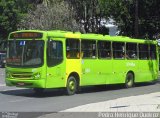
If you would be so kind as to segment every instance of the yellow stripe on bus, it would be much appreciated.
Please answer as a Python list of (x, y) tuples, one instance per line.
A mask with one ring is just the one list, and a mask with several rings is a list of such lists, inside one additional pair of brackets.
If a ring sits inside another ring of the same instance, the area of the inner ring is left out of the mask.
[(65, 33), (65, 37), (68, 38), (80, 38), (80, 34), (67, 33), (66, 35)]

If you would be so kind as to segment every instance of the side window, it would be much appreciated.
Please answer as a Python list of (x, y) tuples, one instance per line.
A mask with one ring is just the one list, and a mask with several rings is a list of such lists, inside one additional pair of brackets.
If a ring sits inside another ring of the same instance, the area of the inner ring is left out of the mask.
[(96, 41), (88, 40), (82, 40), (81, 43), (81, 47), (82, 57), (85, 58), (96, 58)]
[(111, 42), (105, 41), (98, 41), (98, 58), (111, 58)]
[(156, 45), (150, 45), (150, 58), (154, 60), (155, 59), (157, 59), (156, 52)]
[(148, 44), (139, 44), (139, 59), (144, 60), (149, 59), (149, 48)]
[(80, 41), (77, 39), (67, 39), (66, 42), (66, 57), (68, 58), (77, 59), (75, 58), (80, 58)]
[(63, 46), (61, 41), (48, 41), (48, 45), (47, 56), (47, 64), (50, 68), (50, 66), (54, 66), (60, 64), (63, 60)]
[(112, 43), (113, 45), (113, 58), (118, 59), (124, 59), (125, 57), (125, 43), (118, 42), (114, 42)]
[(126, 58), (129, 59), (137, 59), (137, 44), (133, 43), (127, 43), (126, 46)]

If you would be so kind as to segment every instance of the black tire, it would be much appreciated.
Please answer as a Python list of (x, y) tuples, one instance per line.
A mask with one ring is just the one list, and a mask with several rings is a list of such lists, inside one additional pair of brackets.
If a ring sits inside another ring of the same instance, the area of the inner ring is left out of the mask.
[(128, 73), (126, 76), (125, 85), (126, 88), (130, 88), (134, 86), (134, 75), (132, 73)]
[(40, 95), (43, 93), (44, 93), (44, 89), (42, 88), (34, 88), (33, 90), (35, 94)]
[(66, 90), (67, 95), (74, 95), (77, 91), (77, 82), (74, 76), (70, 76), (67, 81)]

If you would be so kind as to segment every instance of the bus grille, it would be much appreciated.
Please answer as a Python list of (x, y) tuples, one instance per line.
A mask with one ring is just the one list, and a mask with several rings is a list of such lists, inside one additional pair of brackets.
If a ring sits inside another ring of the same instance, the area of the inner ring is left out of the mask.
[(14, 78), (19, 79), (31, 79), (32, 77), (32, 73), (30, 72), (26, 72), (24, 73), (13, 73), (10, 75)]

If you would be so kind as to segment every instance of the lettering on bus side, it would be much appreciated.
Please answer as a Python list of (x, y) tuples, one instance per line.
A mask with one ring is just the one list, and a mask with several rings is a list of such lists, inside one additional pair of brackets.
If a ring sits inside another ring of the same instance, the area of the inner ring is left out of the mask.
[(90, 68), (86, 68), (85, 71), (85, 73), (90, 73), (91, 69), (90, 71)]
[(133, 62), (127, 62), (126, 65), (127, 66), (131, 67), (135, 67), (137, 65)]

